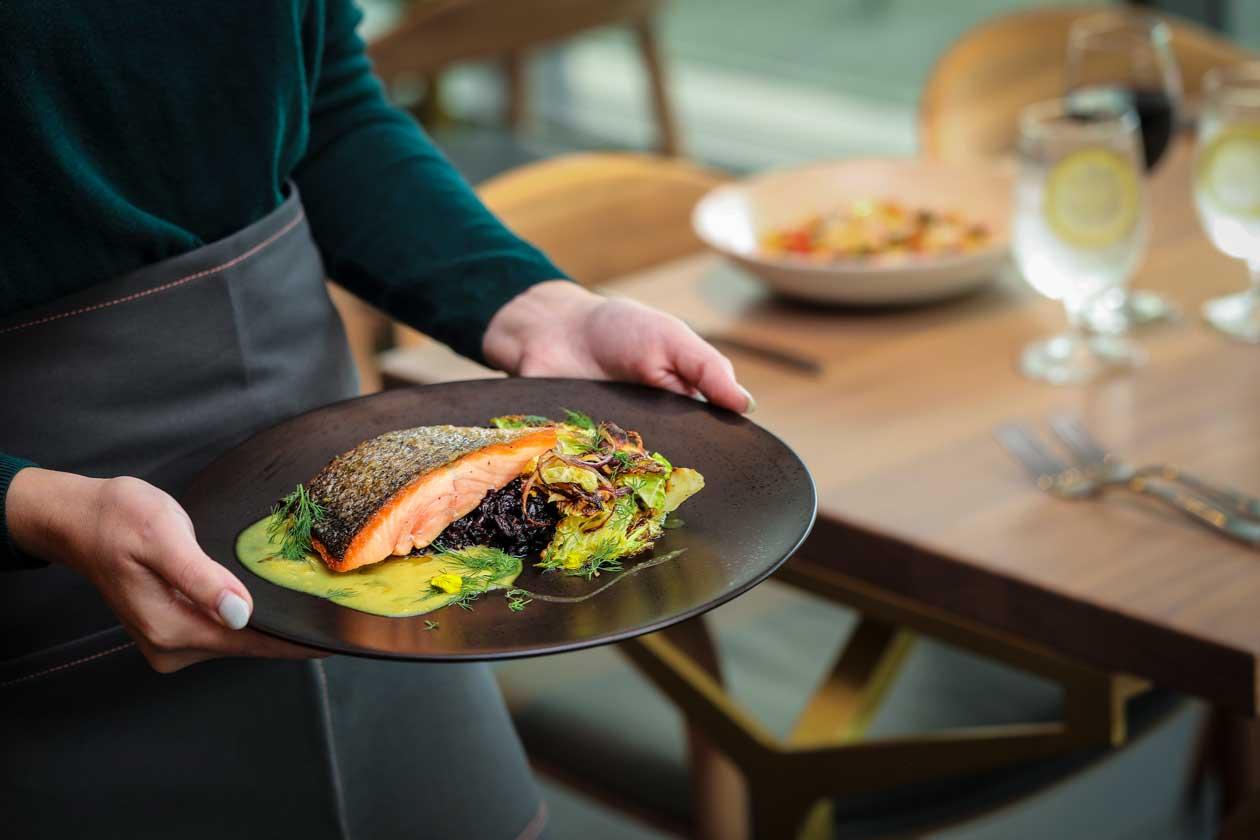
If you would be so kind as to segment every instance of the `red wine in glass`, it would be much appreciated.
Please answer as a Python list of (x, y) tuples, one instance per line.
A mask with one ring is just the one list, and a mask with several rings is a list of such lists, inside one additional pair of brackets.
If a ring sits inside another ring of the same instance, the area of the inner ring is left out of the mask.
[(1155, 168), (1167, 149), (1174, 133), (1176, 117), (1176, 106), (1174, 98), (1163, 90), (1145, 88), (1130, 88), (1097, 86), (1075, 90), (1069, 94), (1070, 106), (1074, 114), (1088, 119), (1090, 111), (1102, 103), (1114, 104), (1117, 100), (1133, 108), (1139, 120), (1144, 152), (1145, 168), (1149, 172)]

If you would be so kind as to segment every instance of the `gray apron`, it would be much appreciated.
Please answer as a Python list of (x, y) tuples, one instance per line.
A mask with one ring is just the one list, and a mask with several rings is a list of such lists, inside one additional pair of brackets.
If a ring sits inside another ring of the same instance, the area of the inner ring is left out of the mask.
[[(154, 674), (92, 587), (76, 574), (55, 566), (0, 575), (0, 806), (6, 836), (29, 838), (260, 837), (345, 838), (528, 838), (540, 835), (546, 814), (491, 675), (484, 666), (399, 664), (336, 657), (319, 661), (216, 660), (169, 675)], [(294, 188), (278, 210), (228, 238), (0, 322), (0, 448), (50, 467), (94, 476), (137, 475), (176, 495), (199, 469), (251, 433), (303, 410), (356, 394), (357, 384), (342, 327), (323, 286), (323, 267)]]

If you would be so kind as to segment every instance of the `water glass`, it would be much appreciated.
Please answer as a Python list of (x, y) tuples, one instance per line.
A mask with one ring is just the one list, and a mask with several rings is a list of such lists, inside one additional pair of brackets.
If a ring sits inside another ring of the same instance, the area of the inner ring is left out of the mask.
[(1023, 276), (1037, 292), (1065, 304), (1069, 330), (1026, 346), (1018, 364), (1025, 376), (1057, 384), (1083, 383), (1118, 369), (1131, 368), (1144, 362), (1142, 350), (1124, 336), (1098, 333), (1090, 328), (1088, 316), (1102, 296), (1124, 287), (1144, 250), (1147, 228), (1143, 181), (1144, 160), (1137, 116), (1129, 105), (1120, 100), (1098, 100), (1085, 109), (1062, 99), (1030, 105), (1020, 116), (1014, 230), (1014, 256)]
[(1250, 271), (1250, 285), (1248, 291), (1208, 301), (1203, 308), (1203, 317), (1212, 327), (1233, 338), (1260, 343), (1260, 61), (1209, 70), (1204, 79), (1204, 102), (1198, 129), (1198, 141), (1194, 173), (1194, 199), (1200, 222), (1214, 246), (1231, 257), (1245, 261)]

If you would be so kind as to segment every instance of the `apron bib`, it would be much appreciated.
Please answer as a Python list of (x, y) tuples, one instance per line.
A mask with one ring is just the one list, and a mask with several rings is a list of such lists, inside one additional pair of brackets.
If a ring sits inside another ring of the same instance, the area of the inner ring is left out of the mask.
[[(544, 820), (538, 794), (492, 678), (485, 666), (397, 664), (335, 657), (321, 661), (216, 660), (164, 676), (152, 672), (92, 586), (68, 569), (55, 566), (0, 575), (0, 789), (7, 826), (23, 838), (104, 837), (508, 838), (538, 836)], [(294, 187), (273, 213), (228, 238), (0, 322), (0, 448), (52, 468), (100, 477), (136, 475), (176, 495), (214, 457), (260, 429), (307, 409), (356, 395), (358, 385), (342, 326), (325, 290), (323, 267)]]

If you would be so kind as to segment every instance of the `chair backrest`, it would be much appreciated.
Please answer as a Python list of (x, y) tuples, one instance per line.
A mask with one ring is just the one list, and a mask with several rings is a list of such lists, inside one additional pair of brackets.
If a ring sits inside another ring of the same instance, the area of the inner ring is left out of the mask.
[(682, 161), (646, 155), (619, 153), (595, 153), (564, 156), (524, 167), (488, 180), (478, 190), (483, 201), (514, 231), (546, 252), (561, 268), (583, 284), (595, 284), (704, 249), (692, 230), (689, 217), (696, 202), (724, 179), (719, 174)]
[[(1079, 6), (1029, 10), (999, 17), (974, 28), (953, 44), (937, 62), (924, 89), (919, 110), (919, 137), (922, 154), (945, 159), (981, 158), (1002, 155), (1014, 148), (1018, 110), (1031, 103), (1060, 95), (1065, 87), (1064, 70), (1068, 30), (1074, 21), (1099, 9)], [(1172, 32), (1172, 49), (1180, 68), (1187, 98), (1197, 97), (1203, 74), (1213, 66), (1254, 58), (1254, 54), (1187, 20), (1162, 14)]]
[[(725, 179), (719, 174), (674, 158), (628, 153), (589, 153), (566, 155), (521, 167), (487, 180), (477, 188), (480, 198), (509, 228), (544, 251), (565, 272), (582, 284), (593, 285), (705, 249), (692, 230), (689, 216), (698, 199)], [(419, 333), (396, 323), (395, 344), (405, 347), (425, 344), (428, 340)]]
[(643, 20), (657, 13), (664, 0), (425, 0), (412, 3), (399, 22), (379, 38), (371, 42), (368, 49), (377, 74), (388, 81), (401, 74), (428, 75), (457, 62), (490, 58), (560, 40), (596, 26)]

